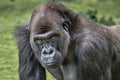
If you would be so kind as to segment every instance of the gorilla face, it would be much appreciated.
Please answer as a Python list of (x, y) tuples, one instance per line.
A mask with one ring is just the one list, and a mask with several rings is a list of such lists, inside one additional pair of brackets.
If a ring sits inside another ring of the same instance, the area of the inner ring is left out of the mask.
[[(33, 19), (31, 22), (31, 36), (30, 40), (32, 48), (35, 53), (35, 55), (37, 59), (42, 65), (43, 66), (46, 68), (54, 68), (60, 66), (64, 60), (64, 59), (67, 54), (68, 48), (70, 41), (70, 36), (67, 29), (68, 25), (66, 20), (61, 16), (55, 12), (50, 12), (46, 13), (39, 13), (36, 17), (35, 15)], [(40, 15), (42, 14), (42, 16)]]

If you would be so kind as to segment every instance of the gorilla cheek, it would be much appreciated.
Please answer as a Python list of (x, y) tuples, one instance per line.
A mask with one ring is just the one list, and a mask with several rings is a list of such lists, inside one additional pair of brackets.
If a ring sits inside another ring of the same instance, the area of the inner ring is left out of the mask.
[(59, 49), (62, 54), (63, 58), (65, 58), (68, 52), (68, 50), (70, 42), (70, 37), (69, 33), (64, 30), (63, 31), (64, 34), (61, 35), (64, 37), (61, 37), (59, 45)]

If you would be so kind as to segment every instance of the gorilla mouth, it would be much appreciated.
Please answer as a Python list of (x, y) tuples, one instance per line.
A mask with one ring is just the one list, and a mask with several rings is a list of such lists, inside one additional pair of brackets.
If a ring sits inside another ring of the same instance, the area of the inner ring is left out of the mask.
[(49, 65), (53, 65), (57, 63), (55, 62), (50, 62), (45, 64)]
[(59, 62), (57, 61), (53, 62), (50, 62), (46, 63), (46, 66), (50, 68), (55, 68), (59, 66)]

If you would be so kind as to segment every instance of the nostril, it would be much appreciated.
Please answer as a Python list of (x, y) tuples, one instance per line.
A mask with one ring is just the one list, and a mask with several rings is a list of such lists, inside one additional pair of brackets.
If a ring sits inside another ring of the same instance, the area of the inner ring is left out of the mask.
[(44, 50), (43, 55), (50, 54), (48, 53), (45, 51)]
[(51, 54), (55, 51), (52, 49), (51, 50), (47, 50), (41, 53), (45, 54), (43, 55)]
[(44, 46), (42, 49), (41, 54), (43, 57), (49, 57), (54, 56), (56, 51), (55, 51), (54, 47), (53, 47), (49, 45), (48, 46)]
[(49, 54), (51, 54), (55, 51), (52, 50), (50, 50)]

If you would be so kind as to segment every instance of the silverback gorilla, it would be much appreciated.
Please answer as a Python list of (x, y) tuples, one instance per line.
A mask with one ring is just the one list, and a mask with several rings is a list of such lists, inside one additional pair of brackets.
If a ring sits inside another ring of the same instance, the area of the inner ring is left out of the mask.
[(16, 36), (18, 41), (19, 59), (19, 74), (20, 80), (46, 80), (46, 74), (45, 69), (46, 69), (58, 80), (120, 80), (120, 32), (120, 28), (116, 28), (115, 26), (111, 28), (94, 22), (88, 19), (82, 15), (79, 15), (75, 13), (66, 7), (62, 4), (58, 2), (53, 0), (53, 1), (44, 2), (37, 6), (33, 12), (32, 15), (31, 20), (27, 23), (17, 26), (16, 31)]

